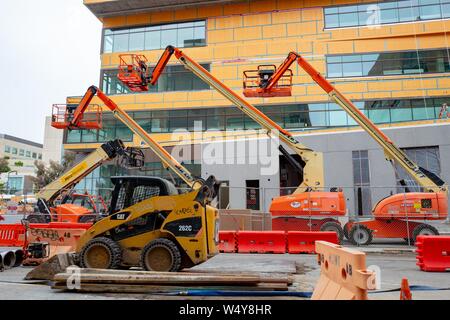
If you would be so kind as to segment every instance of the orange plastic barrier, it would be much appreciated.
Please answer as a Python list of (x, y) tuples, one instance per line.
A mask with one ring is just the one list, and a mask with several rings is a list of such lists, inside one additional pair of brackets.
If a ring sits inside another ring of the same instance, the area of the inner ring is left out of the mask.
[(416, 264), (419, 266), (422, 271), (443, 272), (450, 268), (450, 236), (437, 236), (426, 235), (422, 236), (418, 236), (416, 240), (416, 245), (417, 247), (416, 252), (417, 254), (416, 259), (418, 260)]
[(238, 253), (286, 253), (286, 235), (284, 231), (238, 231), (237, 233)]
[(366, 269), (365, 253), (347, 248), (331, 243), (323, 241), (316, 241), (316, 250), (321, 270), (320, 278), (314, 290), (312, 297), (313, 300), (368, 300), (367, 290), (376, 289), (376, 282), (375, 273)]
[(288, 231), (287, 234), (287, 249), (288, 253), (296, 254), (297, 253), (315, 253), (315, 245), (316, 241), (326, 241), (331, 243), (338, 244), (339, 243), (338, 238), (336, 232), (305, 231)]
[(0, 226), (0, 247), (2, 246), (6, 247), (10, 246), (15, 247), (23, 247), (25, 240), (25, 227), (21, 224), (4, 224)]
[(219, 243), (218, 247), (220, 252), (226, 253), (230, 253), (237, 252), (237, 235), (235, 231), (219, 231)]

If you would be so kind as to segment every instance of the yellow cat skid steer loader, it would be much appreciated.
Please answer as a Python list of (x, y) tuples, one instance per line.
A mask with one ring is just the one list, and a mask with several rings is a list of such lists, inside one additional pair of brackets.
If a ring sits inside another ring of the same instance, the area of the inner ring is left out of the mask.
[(140, 266), (147, 270), (162, 271), (175, 271), (198, 264), (205, 261), (217, 252), (216, 245), (218, 241), (218, 218), (216, 209), (208, 205), (212, 198), (215, 181), (211, 178), (204, 182), (198, 182), (203, 186), (186, 193), (180, 194), (175, 186), (167, 180), (155, 177), (135, 176), (111, 177), (114, 187), (110, 208), (110, 215), (93, 225), (80, 239), (77, 244), (77, 258), (81, 267), (106, 269), (123, 267)]

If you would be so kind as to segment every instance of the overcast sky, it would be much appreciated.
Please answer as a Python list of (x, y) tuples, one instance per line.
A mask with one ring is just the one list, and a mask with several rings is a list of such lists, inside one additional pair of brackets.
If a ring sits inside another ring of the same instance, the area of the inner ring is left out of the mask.
[(100, 58), (101, 22), (83, 5), (83, 0), (0, 0), (0, 132), (42, 143), (44, 135), (45, 117), (51, 114), (51, 104), (56, 103), (64, 103), (67, 96), (82, 95), (91, 84), (98, 85), (99, 80)]

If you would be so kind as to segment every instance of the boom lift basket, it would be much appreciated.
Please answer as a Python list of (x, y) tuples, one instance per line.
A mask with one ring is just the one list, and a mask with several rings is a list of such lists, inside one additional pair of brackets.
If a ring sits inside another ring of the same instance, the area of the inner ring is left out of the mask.
[(267, 83), (271, 76), (276, 73), (277, 69), (276, 65), (259, 65), (256, 70), (247, 70), (243, 72), (244, 79), (243, 82), (243, 92), (245, 97), (284, 97), (292, 95), (292, 81), (293, 73), (291, 69), (289, 69), (281, 76), (279, 80), (270, 90), (266, 89)]
[(80, 119), (77, 124), (71, 124), (76, 106), (74, 105), (58, 104), (54, 104), (52, 111), (52, 121), (51, 123), (52, 127), (59, 129), (71, 129), (69, 130), (78, 129), (102, 129), (102, 108), (98, 105), (89, 105), (85, 113), (82, 114)]
[(124, 83), (131, 91), (136, 92), (141, 92), (148, 91), (148, 79), (149, 69), (147, 65), (148, 60), (144, 55), (130, 54), (123, 54), (119, 56), (120, 62), (119, 66), (118, 79)]

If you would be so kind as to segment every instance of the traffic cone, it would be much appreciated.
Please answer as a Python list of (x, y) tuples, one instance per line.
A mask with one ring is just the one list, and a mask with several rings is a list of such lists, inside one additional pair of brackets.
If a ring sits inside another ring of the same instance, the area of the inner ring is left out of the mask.
[(400, 300), (412, 300), (412, 295), (410, 290), (409, 285), (407, 278), (403, 278), (401, 284), (400, 296)]

